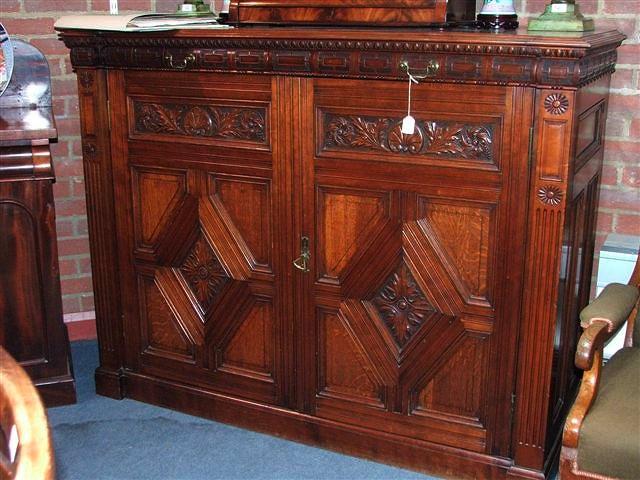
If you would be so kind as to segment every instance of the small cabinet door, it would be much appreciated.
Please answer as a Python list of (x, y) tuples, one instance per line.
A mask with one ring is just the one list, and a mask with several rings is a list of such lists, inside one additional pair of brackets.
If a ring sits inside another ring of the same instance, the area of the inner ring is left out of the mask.
[(119, 248), (123, 251), (121, 264), (124, 329), (126, 333), (126, 366), (132, 373), (176, 381), (243, 398), (278, 404), (283, 402), (284, 357), (291, 342), (283, 337), (287, 296), (281, 272), (291, 264), (276, 249), (280, 242), (280, 171), (273, 154), (274, 129), (278, 128), (272, 117), (272, 79), (268, 77), (181, 73), (111, 72), (110, 83), (112, 140)]
[(301, 233), (309, 238), (310, 271), (304, 275), (304, 307), (300, 325), (303, 331), (305, 409), (320, 417), (479, 452), (507, 453), (513, 373), (513, 339), (518, 316), (518, 279), (521, 274), (526, 195), (517, 200), (527, 186), (526, 136), (515, 136), (515, 118), (527, 110), (521, 89), (424, 84), (414, 87), (412, 111), (417, 123), (414, 135), (401, 134), (401, 121), (406, 112), (406, 84), (397, 82), (309, 80), (302, 131), (314, 133), (303, 137), (301, 202), (304, 206)]

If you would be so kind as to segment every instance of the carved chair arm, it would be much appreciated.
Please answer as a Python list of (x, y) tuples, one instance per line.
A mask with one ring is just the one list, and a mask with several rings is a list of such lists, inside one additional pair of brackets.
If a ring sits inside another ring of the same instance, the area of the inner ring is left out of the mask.
[(608, 331), (609, 324), (602, 321), (594, 321), (583, 333), (579, 341), (574, 362), (578, 368), (585, 370), (580, 385), (579, 391), (565, 423), (562, 442), (563, 447), (572, 448), (577, 448), (580, 429), (586, 415), (596, 399), (602, 366), (602, 357), (604, 344), (612, 333)]
[(595, 321), (583, 332), (578, 342), (575, 358), (575, 363), (576, 367), (586, 372), (592, 369), (597, 352), (602, 350), (606, 342), (612, 335), (606, 322), (599, 321)]

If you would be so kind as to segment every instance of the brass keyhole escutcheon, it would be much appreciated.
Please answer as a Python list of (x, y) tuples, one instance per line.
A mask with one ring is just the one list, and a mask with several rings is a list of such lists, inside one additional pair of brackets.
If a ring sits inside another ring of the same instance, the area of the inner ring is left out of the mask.
[(300, 270), (305, 273), (310, 271), (310, 262), (311, 256), (309, 246), (309, 238), (305, 236), (301, 236), (300, 248), (301, 252), (299, 257), (296, 258), (293, 262), (294, 267)]

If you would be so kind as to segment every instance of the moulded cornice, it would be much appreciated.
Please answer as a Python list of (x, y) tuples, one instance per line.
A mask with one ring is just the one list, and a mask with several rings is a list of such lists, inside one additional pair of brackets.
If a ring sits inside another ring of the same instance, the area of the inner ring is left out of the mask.
[[(336, 38), (295, 38), (304, 35), (311, 36), (313, 32), (302, 32), (298, 29), (280, 29), (269, 30), (240, 29), (215, 37), (194, 32), (181, 32), (173, 37), (120, 33), (63, 31), (60, 37), (70, 49), (73, 66), (114, 68), (255, 73), (373, 79), (396, 79), (406, 77), (399, 64), (406, 59), (418, 68), (429, 61), (436, 61), (440, 67), (430, 80), (437, 82), (451, 82), (572, 87), (582, 85), (614, 71), (617, 47), (625, 37), (615, 31), (599, 34), (592, 43), (572, 41), (565, 46), (535, 37), (526, 43), (521, 36), (491, 36), (484, 38), (481, 33), (450, 41), (455, 34), (426, 35), (421, 40), (415, 33), (404, 40), (340, 38), (339, 34), (352, 36), (361, 32), (341, 32), (339, 28), (330, 30)], [(380, 31), (372, 30), (372, 36), (381, 37)], [(288, 31), (290, 38), (282, 37)], [(387, 37), (394, 33), (387, 31)]]

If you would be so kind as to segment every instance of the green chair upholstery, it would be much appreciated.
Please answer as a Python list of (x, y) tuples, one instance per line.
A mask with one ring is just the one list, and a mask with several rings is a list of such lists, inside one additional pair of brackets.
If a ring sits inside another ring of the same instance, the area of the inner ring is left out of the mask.
[(578, 464), (581, 470), (622, 479), (640, 479), (640, 348), (628, 347), (617, 352), (604, 367), (596, 400), (585, 419), (580, 432), (580, 439), (578, 447)]
[[(609, 284), (594, 301), (580, 312), (580, 324), (584, 330), (578, 342), (575, 359), (575, 366), (584, 372), (577, 396), (567, 416), (563, 432), (559, 470), (560, 480), (607, 480), (611, 479), (640, 480), (640, 266), (639, 256), (627, 285), (616, 283)], [(603, 348), (625, 322), (627, 322), (624, 348), (615, 353), (609, 361), (603, 365)]]
[(582, 328), (586, 329), (595, 321), (604, 321), (609, 324), (609, 332), (617, 330), (627, 319), (635, 304), (639, 294), (638, 288), (632, 285), (625, 285), (617, 283), (612, 283), (607, 285), (596, 299), (581, 311), (580, 316)]

